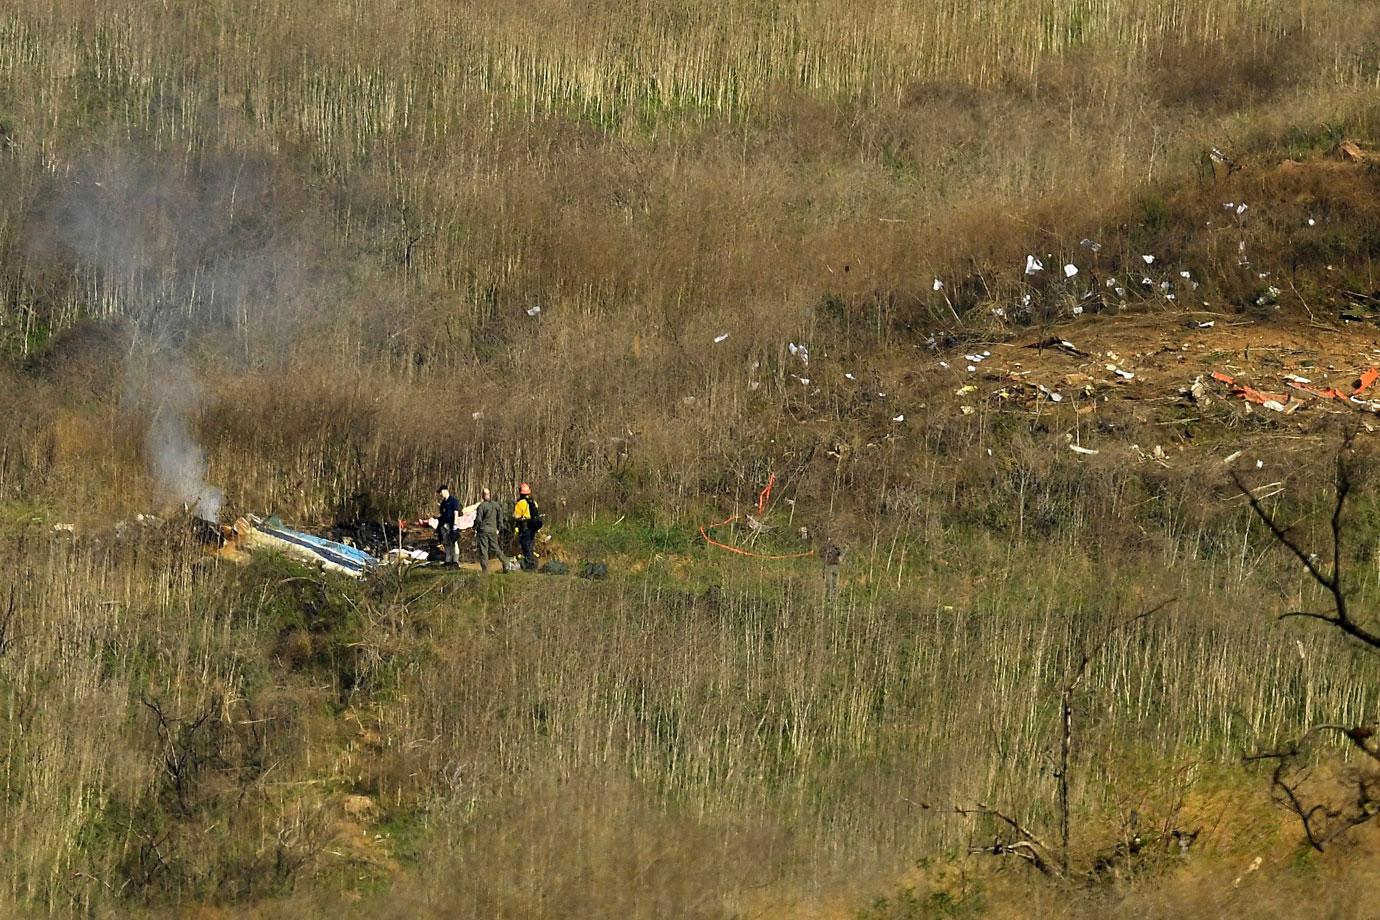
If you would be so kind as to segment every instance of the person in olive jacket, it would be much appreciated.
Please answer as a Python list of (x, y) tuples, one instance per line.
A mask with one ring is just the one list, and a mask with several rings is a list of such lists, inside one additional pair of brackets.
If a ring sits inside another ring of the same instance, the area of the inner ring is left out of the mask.
[(478, 553), (482, 572), (487, 573), (489, 555), (497, 556), (502, 563), (502, 571), (507, 572), (511, 561), (502, 550), (499, 539), (500, 525), (503, 513), (498, 503), (492, 499), (491, 492), (488, 488), (482, 488), (482, 500), (476, 508), (474, 526), (476, 546)]

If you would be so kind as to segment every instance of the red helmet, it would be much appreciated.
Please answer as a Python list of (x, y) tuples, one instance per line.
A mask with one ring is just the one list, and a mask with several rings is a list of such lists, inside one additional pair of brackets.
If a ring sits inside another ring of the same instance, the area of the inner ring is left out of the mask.
[(531, 489), (528, 483), (522, 482), (519, 487), (519, 494), (524, 496), (531, 495)]

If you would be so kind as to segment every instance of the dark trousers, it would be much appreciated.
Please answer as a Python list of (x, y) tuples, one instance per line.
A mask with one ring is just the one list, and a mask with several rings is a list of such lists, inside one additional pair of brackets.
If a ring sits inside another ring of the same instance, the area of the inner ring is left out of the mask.
[(535, 549), (536, 531), (526, 527), (519, 527), (518, 538), (524, 568), (531, 570), (536, 568), (537, 564)]
[(482, 572), (488, 572), (488, 561), (491, 554), (495, 556), (502, 562), (505, 572), (508, 565), (509, 559), (501, 548), (498, 535), (494, 533), (476, 532), (476, 541)]

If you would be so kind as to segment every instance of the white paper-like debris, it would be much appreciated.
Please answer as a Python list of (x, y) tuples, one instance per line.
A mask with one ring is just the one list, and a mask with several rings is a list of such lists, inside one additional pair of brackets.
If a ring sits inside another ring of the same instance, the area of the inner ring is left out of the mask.
[(1026, 264), (1025, 273), (1029, 275), (1042, 271), (1044, 267), (1042, 262), (1032, 255), (1028, 255)]
[(1191, 278), (1191, 273), (1188, 271), (1180, 271), (1179, 276), (1186, 280)]
[(1120, 297), (1125, 297), (1127, 293), (1126, 289), (1119, 286), (1115, 288), (1115, 293)]
[(810, 378), (798, 377), (798, 379), (802, 385), (808, 386), (811, 382)]
[(724, 333), (714, 338), (714, 344), (720, 344), (725, 341), (729, 338), (729, 334)]
[(960, 407), (961, 413), (965, 416), (974, 414), (975, 410), (972, 406), (965, 405)]
[(472, 419), (476, 421), (482, 418), (483, 414), (483, 410), (478, 410), (473, 412), (472, 413)]
[(940, 291), (944, 289), (944, 284), (939, 278), (935, 278), (933, 282), (933, 290), (936, 292)]
[(1070, 263), (1064, 266), (1064, 273), (1067, 278), (1071, 278), (1077, 275), (1079, 271), (1077, 267), (1074, 264)]
[(1223, 209), (1229, 211), (1235, 210), (1236, 204), (1235, 202), (1225, 202), (1223, 205)]
[(1154, 263), (1156, 257), (1153, 255), (1147, 255), (1149, 254), (1141, 256), (1146, 264), (1149, 265)]
[(980, 363), (984, 360), (984, 356), (979, 354), (968, 354), (964, 356), (967, 361), (975, 363)]
[(527, 309), (525, 312), (530, 317), (534, 317), (541, 313), (542, 309), (539, 305)]
[(1316, 226), (1316, 222), (1315, 219), (1310, 217), (1307, 221), (1307, 225), (1310, 227)]
[(1083, 455), (1097, 455), (1098, 451), (1094, 449), (1085, 448), (1081, 446), (1070, 444), (1069, 446), (1070, 450)]
[(939, 361), (939, 366), (943, 368), (947, 369), (951, 366), (947, 362), (943, 361)]
[(966, 369), (970, 373), (976, 372), (977, 368), (975, 365), (969, 364)]
[(1228, 465), (1240, 458), (1243, 452), (1239, 450), (1224, 458), (1223, 463)]
[(1241, 203), (1236, 207), (1235, 211), (1236, 215), (1241, 216), (1248, 210), (1249, 206), (1245, 203)]
[(1074, 316), (1078, 316), (1083, 315), (1084, 309), (1081, 305), (1076, 305), (1072, 308), (1072, 312)]
[(851, 381), (855, 381), (856, 379), (854, 375), (850, 372), (844, 374), (845, 378)]
[(1262, 469), (1264, 465), (1263, 460), (1257, 460), (1256, 467), (1257, 470)]
[(892, 418), (892, 422), (904, 422), (905, 418), (904, 414), (900, 414)]
[(1285, 380), (1293, 383), (1306, 385), (1312, 383), (1311, 379), (1297, 375), (1289, 374), (1284, 376)]
[(1085, 238), (1079, 243), (1082, 247), (1092, 252), (1096, 253), (1100, 251), (1102, 247), (1101, 244), (1090, 239)]

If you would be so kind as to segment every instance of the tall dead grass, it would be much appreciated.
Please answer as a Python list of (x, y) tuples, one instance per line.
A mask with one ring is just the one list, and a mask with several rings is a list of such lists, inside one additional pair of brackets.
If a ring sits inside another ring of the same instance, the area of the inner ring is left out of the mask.
[[(1360, 720), (1377, 704), (1363, 668), (1318, 632), (1264, 626), (1281, 586), (1272, 559), (1257, 555), (1245, 514), (1164, 532), (1162, 550), (1087, 556), (1098, 515), (1088, 508), (1064, 539), (992, 540), (959, 525), (932, 531), (906, 553), (857, 551), (839, 608), (823, 604), (813, 567), (717, 566), (702, 558), (688, 581), (664, 564), (607, 582), (533, 581), (474, 588), (459, 582), (328, 586), (276, 566), (204, 568), (178, 540), (151, 534), (123, 544), (27, 538), (6, 548), (25, 578), (12, 582), (4, 652), (5, 897), (40, 910), (92, 913), (185, 901), (235, 903), (295, 889), (317, 895), (390, 883), (384, 853), (412, 853), (419, 869), (376, 905), (407, 914), (516, 916), (734, 914), (766, 890), (858, 905), (887, 888), (921, 855), (960, 851), (980, 830), (950, 815), (953, 803), (1002, 802), (1034, 824), (1052, 821), (1058, 693), (1077, 655), (1128, 614), (1170, 595), (1175, 605), (1096, 658), (1080, 703), (1073, 786), (1075, 845), (1082, 860), (1114, 845), (1118, 823), (1149, 794), (1170, 795), (1186, 770), (1210, 783), (1241, 752), (1317, 719)], [(340, 807), (345, 794), (369, 796), (380, 808), (381, 840), (362, 852)], [(1207, 832), (1202, 852), (1233, 852), (1234, 841)], [(1358, 587), (1358, 601), (1375, 595), (1374, 571)]]

